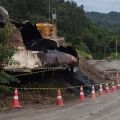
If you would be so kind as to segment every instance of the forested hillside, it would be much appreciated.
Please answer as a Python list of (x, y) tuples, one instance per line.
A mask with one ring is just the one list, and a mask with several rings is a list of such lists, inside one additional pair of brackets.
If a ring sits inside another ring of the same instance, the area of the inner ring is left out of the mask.
[(88, 17), (97, 23), (106, 27), (112, 30), (115, 30), (113, 31), (119, 34), (120, 28), (120, 12), (115, 12), (113, 11), (106, 14), (104, 13), (92, 12), (88, 12), (86, 13)]
[[(58, 31), (59, 35), (64, 36), (67, 42), (72, 44), (73, 45), (79, 50), (81, 54), (88, 57), (92, 56), (94, 58), (100, 58), (112, 56), (111, 55), (112, 52), (114, 55), (115, 49), (114, 39), (115, 35), (113, 31), (107, 28), (102, 27), (100, 26), (88, 19), (85, 13), (83, 5), (79, 6), (74, 2), (72, 1), (58, 0), (50, 0), (51, 2), (51, 8), (56, 8), (57, 12), (57, 23)], [(49, 10), (49, 1), (47, 0), (11, 0), (13, 1), (7, 0), (0, 0), (0, 5), (4, 6), (9, 12), (11, 18), (18, 21), (25, 20), (29, 20), (34, 24), (39, 21), (40, 22), (48, 22)], [(108, 43), (108, 39), (112, 41)], [(119, 45), (118, 50), (120, 50), (120, 46)], [(108, 46), (110, 47), (105, 47)]]

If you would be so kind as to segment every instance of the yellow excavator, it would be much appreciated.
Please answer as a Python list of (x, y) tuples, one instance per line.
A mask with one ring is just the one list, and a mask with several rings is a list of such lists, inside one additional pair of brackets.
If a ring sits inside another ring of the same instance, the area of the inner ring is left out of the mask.
[(55, 7), (52, 11), (52, 23), (37, 23), (36, 26), (39, 31), (41, 34), (43, 38), (49, 39), (57, 42), (57, 46), (59, 47), (60, 46), (64, 46), (65, 45), (65, 41), (63, 37), (58, 37), (57, 33), (56, 20), (56, 10)]

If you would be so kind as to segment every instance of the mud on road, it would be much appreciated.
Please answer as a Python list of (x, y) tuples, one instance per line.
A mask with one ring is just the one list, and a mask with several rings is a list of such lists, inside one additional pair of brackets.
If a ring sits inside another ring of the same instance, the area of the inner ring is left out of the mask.
[(105, 95), (97, 98), (96, 100), (92, 100), (91, 98), (86, 99), (84, 102), (80, 103), (79, 100), (78, 100), (71, 101), (67, 103), (66, 102), (64, 107), (59, 107), (55, 105), (44, 106), (34, 105), (26, 106), (20, 109), (11, 110), (13, 109), (11, 109), (2, 111), (0, 114), (0, 120), (120, 120), (120, 91), (115, 91), (117, 92), (110, 93), (109, 95)]

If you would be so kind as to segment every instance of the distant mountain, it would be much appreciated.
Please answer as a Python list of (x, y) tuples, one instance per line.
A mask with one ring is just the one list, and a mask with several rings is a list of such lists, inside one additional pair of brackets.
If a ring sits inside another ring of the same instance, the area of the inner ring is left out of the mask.
[(102, 25), (108, 28), (112, 29), (117, 32), (120, 30), (120, 12), (115, 12), (113, 11), (108, 13), (104, 14), (106, 13), (92, 12), (87, 12), (86, 14), (88, 18), (95, 22), (99, 25)]

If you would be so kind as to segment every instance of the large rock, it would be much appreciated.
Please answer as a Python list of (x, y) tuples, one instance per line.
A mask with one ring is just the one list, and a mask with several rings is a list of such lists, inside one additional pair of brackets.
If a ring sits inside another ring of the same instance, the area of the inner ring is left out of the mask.
[(15, 54), (13, 55), (12, 60), (13, 60), (17, 63), (19, 64), (13, 64), (15, 63), (11, 64), (11, 63), (5, 66), (4, 69), (10, 69), (8, 70), (17, 69), (21, 69), (25, 68), (28, 69), (32, 69), (40, 67), (50, 66), (55, 65), (59, 66), (60, 65), (66, 65), (70, 64), (73, 65), (77, 63), (77, 59), (73, 56), (72, 55), (61, 52), (60, 51), (52, 50), (47, 51), (46, 55), (43, 51), (38, 51), (22, 50), (17, 50)]
[(0, 26), (2, 26), (3, 27), (7, 22), (9, 18), (9, 16), (8, 12), (4, 7), (0, 6)]
[(12, 48), (14, 48), (18, 50), (22, 49), (26, 49), (25, 45), (24, 45), (22, 37), (20, 32), (18, 28), (17, 28), (13, 25), (11, 25), (11, 32), (9, 37), (7, 41), (7, 47)]
[[(9, 22), (10, 31), (10, 35), (7, 41), (7, 45), (6, 46), (10, 48), (21, 49), (25, 49), (25, 48), (21, 34), (18, 28), (14, 27), (16, 26), (14, 25), (10, 23)], [(9, 16), (8, 12), (4, 7), (0, 6), (0, 27), (3, 27), (4, 29), (4, 25), (6, 25), (9, 21)]]

